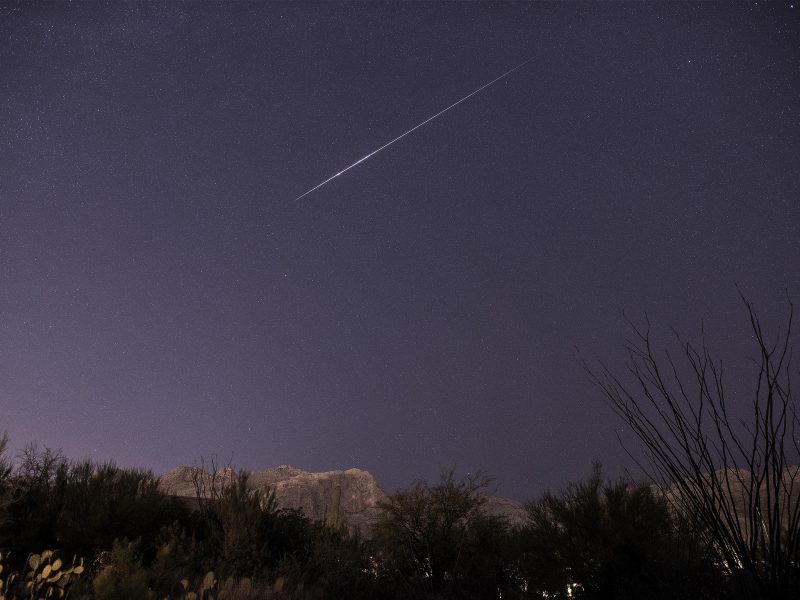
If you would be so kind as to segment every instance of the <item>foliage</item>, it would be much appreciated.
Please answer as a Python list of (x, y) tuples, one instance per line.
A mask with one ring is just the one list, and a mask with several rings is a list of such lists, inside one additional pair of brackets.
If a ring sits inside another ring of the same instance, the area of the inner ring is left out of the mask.
[(186, 517), (186, 508), (178, 499), (164, 494), (158, 487), (158, 480), (149, 472), (131, 469), (121, 469), (112, 464), (96, 465), (88, 461), (73, 465), (67, 473), (56, 531), (57, 540), (71, 551), (80, 555), (91, 555), (99, 549), (111, 547), (115, 538), (139, 539), (139, 545), (147, 557), (155, 553), (155, 539), (161, 529)]
[(375, 575), (368, 542), (355, 532), (350, 532), (346, 529), (330, 527), (320, 522), (311, 524), (307, 534), (310, 541), (308, 552), (303, 556), (302, 560), (290, 559), (281, 564), (279, 570), (285, 580), (287, 589), (298, 598), (312, 598), (316, 600), (346, 598), (354, 600), (380, 597)]
[(678, 361), (669, 353), (657, 354), (652, 341), (649, 323), (643, 328), (633, 327), (634, 339), (627, 343), (629, 379), (625, 381), (604, 367), (590, 374), (609, 402), (643, 444), (651, 464), (643, 467), (658, 484), (673, 486), (672, 501), (714, 548), (719, 562), (735, 582), (735, 588), (747, 587), (747, 595), (758, 599), (800, 597), (800, 468), (792, 466), (800, 454), (800, 420), (790, 387), (796, 372), (791, 366), (791, 332), (793, 308), (789, 301), (787, 324), (774, 343), (768, 341), (753, 305), (743, 297), (749, 319), (750, 335), (759, 357), (755, 362), (750, 418), (740, 423), (736, 405), (726, 393), (724, 372), (702, 338), (699, 348), (678, 338), (683, 361)]
[[(40, 449), (36, 444), (28, 444), (18, 458), (18, 463), (9, 477), (10, 491), (10, 500), (8, 506), (8, 517), (0, 529), (0, 548), (9, 547), (12, 541), (18, 557), (25, 556), (42, 548), (58, 546), (55, 532), (58, 522), (68, 468), (68, 462), (60, 451), (49, 448)], [(21, 569), (23, 565), (18, 563), (15, 567)]]
[[(0, 489), (8, 492), (7, 518), (0, 543), (22, 552), (36, 540), (52, 540), (66, 557), (79, 550), (93, 566), (73, 585), (70, 581), (83, 567), (61, 580), (74, 599), (135, 598), (198, 600), (252, 600), (269, 597), (278, 600), (391, 599), (596, 598), (722, 597), (716, 565), (708, 557), (708, 547), (687, 530), (687, 521), (672, 513), (664, 497), (645, 486), (604, 482), (598, 465), (587, 481), (571, 485), (558, 494), (547, 494), (528, 506), (528, 525), (516, 531), (487, 511), (489, 479), (479, 474), (457, 480), (446, 471), (435, 486), (421, 481), (388, 497), (367, 539), (336, 524), (337, 518), (313, 523), (299, 511), (278, 509), (273, 492), (249, 488), (247, 474), (225, 469), (198, 487), (198, 510), (191, 512), (161, 492), (151, 473), (89, 463), (68, 463), (59, 452), (28, 446), (16, 467), (0, 471)], [(39, 575), (16, 574), (32, 566), (21, 560), (3, 572), (6, 598), (29, 598), (19, 586)]]
[(430, 597), (495, 598), (510, 581), (503, 559), (506, 554), (505, 533), (508, 527), (503, 520), (489, 515), (483, 510), (486, 502), (485, 489), (491, 481), (479, 473), (457, 481), (450, 472), (442, 474), (440, 483), (434, 487), (420, 481), (408, 489), (398, 491), (382, 504), (384, 512), (374, 528), (379, 577), (386, 589), (401, 593), (403, 597)]
[(528, 524), (519, 534), (521, 548), (518, 557), (520, 569), (532, 594), (554, 598), (686, 598), (703, 597), (714, 584), (710, 563), (705, 558), (702, 546), (681, 528), (681, 524), (672, 517), (665, 499), (646, 485), (633, 485), (621, 480), (615, 483), (603, 482), (600, 466), (596, 464), (591, 475), (586, 481), (570, 485), (558, 494), (546, 493), (537, 501), (528, 504)]
[(200, 511), (193, 516), (192, 529), (199, 544), (196, 549), (202, 554), (203, 560), (199, 566), (209, 569), (219, 566), (221, 575), (225, 576), (261, 572), (275, 566), (285, 554), (297, 550), (296, 545), (303, 542), (308, 521), (300, 513), (277, 511), (274, 493), (248, 488), (248, 474), (240, 473), (233, 476), (228, 484), (214, 487), (210, 497), (201, 496)]
[(7, 432), (3, 432), (0, 436), (0, 531), (7, 525), (9, 518), (8, 512), (11, 501), (11, 476), (13, 467), (6, 454), (9, 438)]
[(93, 581), (94, 597), (98, 600), (146, 600), (154, 596), (148, 585), (147, 574), (137, 557), (138, 549), (138, 543), (125, 540), (114, 540), (110, 563), (102, 569)]
[(113, 540), (118, 537), (140, 538), (143, 549), (151, 555), (155, 553), (154, 539), (162, 528), (187, 517), (187, 510), (179, 500), (163, 493), (158, 487), (158, 481), (150, 472), (119, 468), (112, 463), (100, 465), (86, 461), (70, 465), (60, 452), (30, 444), (22, 453), (17, 468), (8, 475), (10, 491), (5, 522), (0, 522), (0, 547), (14, 545), (15, 552), (28, 553), (42, 547), (60, 547), (64, 553), (90, 557), (100, 550), (111, 548)]

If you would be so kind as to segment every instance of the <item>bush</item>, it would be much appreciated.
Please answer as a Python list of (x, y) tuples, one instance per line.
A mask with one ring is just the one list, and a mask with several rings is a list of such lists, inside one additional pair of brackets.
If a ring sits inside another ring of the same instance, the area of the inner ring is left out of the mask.
[(410, 488), (396, 492), (382, 506), (385, 512), (374, 527), (378, 577), (385, 591), (408, 597), (496, 598), (505, 590), (512, 587), (508, 553), (508, 527), (502, 519), (488, 515), (483, 509), (486, 501), (485, 490), (490, 480), (478, 474), (457, 482), (451, 472), (442, 474), (439, 485), (432, 486), (420, 481)]
[(56, 541), (64, 548), (79, 555), (89, 556), (102, 549), (110, 549), (115, 538), (139, 539), (139, 549), (148, 561), (155, 556), (157, 535), (161, 529), (186, 518), (188, 510), (179, 499), (165, 494), (159, 489), (157, 478), (150, 472), (116, 467), (113, 463), (97, 465), (87, 461), (72, 466), (67, 474), (56, 529)]
[(276, 562), (276, 548), (270, 534), (274, 528), (278, 513), (273, 494), (251, 489), (247, 485), (247, 473), (240, 473), (229, 482), (215, 489), (211, 497), (201, 498), (200, 511), (193, 515), (190, 530), (197, 543), (194, 551), (201, 553), (195, 565), (205, 571), (219, 567), (221, 576), (243, 576), (262, 571)]
[(10, 461), (5, 454), (7, 450), (8, 442), (8, 436), (5, 431), (0, 437), (0, 533), (7, 524), (10, 517), (8, 512), (11, 501), (11, 482), (12, 466)]
[(17, 558), (43, 547), (58, 547), (67, 555), (91, 557), (99, 551), (110, 549), (115, 538), (140, 539), (142, 551), (150, 560), (155, 554), (158, 531), (177, 521), (185, 521), (189, 512), (180, 500), (164, 493), (158, 488), (158, 480), (151, 472), (120, 468), (111, 463), (100, 465), (88, 461), (69, 464), (61, 452), (31, 444), (23, 450), (17, 468), (12, 470), (11, 465), (0, 460), (0, 547), (13, 547)]
[(48, 448), (40, 449), (36, 444), (29, 444), (21, 453), (18, 464), (7, 477), (7, 483), (9, 488), (5, 523), (0, 528), (0, 546), (9, 549), (12, 543), (15, 554), (11, 557), (12, 564), (18, 569), (23, 568), (22, 557), (44, 548), (58, 547), (55, 533), (63, 497), (68, 468), (67, 460), (59, 451)]
[(700, 598), (713, 587), (713, 570), (699, 542), (691, 537), (671, 515), (665, 500), (645, 485), (632, 485), (624, 481), (603, 483), (600, 465), (596, 465), (587, 481), (570, 485), (559, 494), (545, 493), (539, 500), (528, 505), (528, 524), (520, 533), (520, 570), (532, 594), (554, 598)]
[(648, 321), (640, 328), (631, 323), (633, 334), (625, 346), (629, 360), (617, 374), (605, 366), (587, 367), (591, 377), (609, 403), (641, 443), (648, 460), (639, 463), (651, 480), (672, 487), (672, 500), (714, 550), (717, 563), (724, 566), (733, 593), (756, 599), (800, 598), (800, 495), (796, 484), (800, 470), (796, 465), (800, 451), (800, 409), (791, 392), (799, 371), (792, 366), (793, 306), (787, 294), (787, 316), (772, 340), (766, 332), (752, 303), (742, 296), (749, 324), (742, 336), (749, 340), (757, 357), (749, 375), (752, 385), (748, 402), (729, 393), (726, 371), (708, 346), (703, 332), (698, 343), (687, 342), (677, 336), (677, 348), (659, 352)]
[(351, 600), (368, 599), (385, 596), (378, 592), (377, 584), (369, 544), (357, 534), (317, 522), (310, 525), (307, 531), (309, 546), (307, 553), (303, 556), (293, 555), (283, 562), (278, 570), (295, 598), (312, 598), (316, 600), (347, 598)]
[(155, 596), (148, 586), (146, 573), (137, 557), (138, 549), (138, 543), (125, 540), (121, 541), (115, 540), (111, 554), (111, 562), (100, 571), (93, 581), (94, 596), (95, 600), (147, 600)]

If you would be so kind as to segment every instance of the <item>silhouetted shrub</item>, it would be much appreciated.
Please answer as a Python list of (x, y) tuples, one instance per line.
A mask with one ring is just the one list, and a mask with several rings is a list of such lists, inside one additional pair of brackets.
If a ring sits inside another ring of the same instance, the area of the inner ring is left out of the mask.
[(202, 498), (200, 511), (195, 514), (191, 522), (191, 533), (198, 544), (193, 550), (202, 554), (198, 566), (206, 571), (219, 567), (221, 576), (238, 576), (261, 571), (269, 565), (273, 558), (273, 550), (269, 534), (277, 515), (274, 495), (247, 488), (247, 474), (241, 473), (230, 482), (218, 488), (210, 498)]
[[(731, 583), (731, 593), (766, 600), (800, 597), (800, 495), (797, 484), (800, 471), (796, 465), (800, 452), (800, 409), (791, 392), (799, 371), (792, 365), (792, 329), (794, 308), (787, 292), (787, 316), (772, 340), (764, 328), (753, 304), (742, 295), (749, 323), (745, 335), (759, 359), (753, 361), (751, 393), (747, 402), (729, 393), (726, 371), (708, 346), (702, 333), (698, 344), (687, 342), (677, 336), (677, 348), (659, 352), (648, 319), (640, 328), (630, 322), (633, 334), (625, 344), (627, 362), (617, 374), (604, 365), (586, 368), (592, 380), (643, 447), (647, 460), (639, 463), (651, 480), (672, 488), (672, 501), (705, 539)], [(746, 405), (750, 405), (745, 413), (738, 412)]]
[[(21, 572), (29, 552), (44, 547), (59, 547), (62, 556), (85, 556), (88, 572), (72, 586), (73, 599), (214, 597), (241, 600), (264, 598), (287, 600), (435, 599), (552, 598), (599, 599), (655, 598), (724, 598), (721, 573), (691, 529), (670, 511), (662, 495), (645, 486), (604, 482), (598, 465), (589, 479), (528, 504), (528, 523), (512, 531), (505, 520), (486, 511), (488, 479), (479, 474), (458, 481), (445, 472), (436, 486), (421, 481), (388, 497), (368, 540), (345, 529), (311, 521), (298, 510), (278, 510), (273, 492), (249, 489), (247, 474), (221, 469), (206, 487), (198, 486), (198, 510), (190, 512), (178, 499), (162, 494), (152, 473), (84, 462), (69, 464), (59, 452), (29, 445), (14, 468), (3, 456), (8, 437), (0, 439), (0, 545), (12, 549), (19, 565), (7, 564), (4, 573)], [(734, 582), (744, 590), (748, 582)]]
[(408, 489), (398, 491), (381, 505), (385, 512), (374, 527), (377, 572), (380, 584), (386, 593), (401, 597), (496, 598), (513, 585), (510, 569), (508, 528), (504, 520), (487, 514), (484, 509), (488, 479), (479, 475), (454, 481), (453, 472), (443, 474), (438, 485), (432, 487), (421, 481)]
[(150, 472), (120, 468), (112, 464), (97, 465), (90, 462), (83, 462), (71, 466), (66, 476), (61, 507), (56, 526), (57, 541), (64, 548), (79, 555), (88, 556), (101, 549), (107, 549), (111, 547), (115, 538), (138, 539), (141, 554), (149, 561), (155, 555), (157, 534), (162, 528), (186, 517), (187, 509), (177, 498), (165, 494), (159, 489), (157, 478)]
[(148, 600), (155, 596), (148, 586), (147, 575), (138, 558), (138, 543), (125, 541), (114, 540), (110, 563), (99, 572), (93, 582), (94, 596), (95, 600)]
[(624, 481), (603, 483), (600, 465), (595, 465), (592, 475), (586, 481), (570, 485), (559, 494), (545, 493), (539, 500), (528, 505), (528, 524), (520, 534), (519, 566), (533, 597), (563, 598), (688, 598), (707, 597), (714, 589), (713, 568), (702, 547), (671, 515), (665, 500), (645, 485), (632, 485)]
[(13, 548), (16, 559), (15, 566), (19, 569), (21, 557), (44, 547), (57, 547), (66, 555), (77, 555), (91, 559), (98, 551), (110, 549), (115, 538), (139, 539), (142, 553), (150, 560), (155, 553), (158, 531), (177, 521), (185, 521), (189, 512), (179, 500), (162, 492), (158, 487), (158, 481), (152, 473), (133, 469), (122, 469), (111, 463), (100, 465), (87, 461), (70, 465), (60, 452), (31, 444), (24, 449), (14, 470), (7, 463), (0, 464), (0, 506), (0, 547)]
[(11, 462), (6, 454), (9, 440), (7, 432), (3, 432), (0, 436), (0, 533), (8, 522), (9, 518), (8, 512), (11, 499), (12, 486), (11, 482), (12, 466)]
[(48, 448), (40, 449), (36, 444), (28, 444), (18, 458), (18, 463), (8, 477), (8, 484), (10, 488), (8, 495), (7, 516), (0, 530), (0, 548), (13, 549), (14, 553), (10, 559), (15, 568), (21, 568), (24, 557), (43, 548), (59, 547), (55, 533), (62, 502), (68, 469), (67, 459), (59, 451)]
[(333, 528), (321, 522), (315, 522), (306, 530), (309, 544), (305, 555), (291, 555), (279, 566), (279, 572), (286, 582), (286, 589), (290, 591), (292, 597), (319, 600), (346, 598), (354, 600), (382, 597), (387, 596), (379, 592), (374, 566), (370, 551), (370, 545), (356, 533), (339, 528)]

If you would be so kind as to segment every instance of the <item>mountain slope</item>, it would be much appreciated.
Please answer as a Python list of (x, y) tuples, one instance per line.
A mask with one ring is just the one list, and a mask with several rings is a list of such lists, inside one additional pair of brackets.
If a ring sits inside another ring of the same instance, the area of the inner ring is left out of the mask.
[[(386, 499), (387, 495), (370, 473), (356, 468), (315, 473), (285, 465), (270, 469), (249, 472), (248, 485), (253, 489), (264, 490), (268, 488), (274, 490), (278, 507), (288, 509), (298, 509), (313, 520), (324, 520), (330, 523), (341, 523), (365, 533), (381, 513), (379, 503)], [(220, 470), (214, 475), (196, 467), (176, 467), (160, 478), (160, 486), (166, 492), (186, 499), (188, 503), (195, 504), (197, 495), (195, 480), (200, 484), (201, 489), (209, 489), (214, 481), (219, 485), (231, 480), (234, 474), (229, 468)], [(525, 519), (524, 504), (511, 500), (489, 495), (485, 509), (491, 514), (505, 517), (513, 525), (521, 525)]]

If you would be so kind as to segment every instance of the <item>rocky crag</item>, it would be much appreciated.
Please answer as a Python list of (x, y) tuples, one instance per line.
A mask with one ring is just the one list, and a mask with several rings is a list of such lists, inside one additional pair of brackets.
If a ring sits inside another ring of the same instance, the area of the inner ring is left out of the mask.
[[(354, 468), (350, 469), (315, 473), (288, 466), (281, 466), (272, 469), (249, 472), (248, 484), (252, 489), (265, 490), (274, 490), (278, 508), (299, 509), (312, 520), (322, 520), (333, 525), (343, 525), (368, 534), (370, 524), (374, 522), (381, 512), (379, 504), (387, 498), (387, 494), (369, 472)], [(161, 477), (160, 486), (166, 492), (186, 499), (188, 504), (197, 504), (197, 481), (201, 490), (201, 495), (206, 495), (213, 484), (219, 486), (231, 481), (234, 474), (231, 469), (222, 469), (213, 474), (196, 467), (177, 467)], [(523, 503), (490, 495), (485, 508), (491, 514), (505, 517), (513, 525), (522, 524), (526, 518)]]

